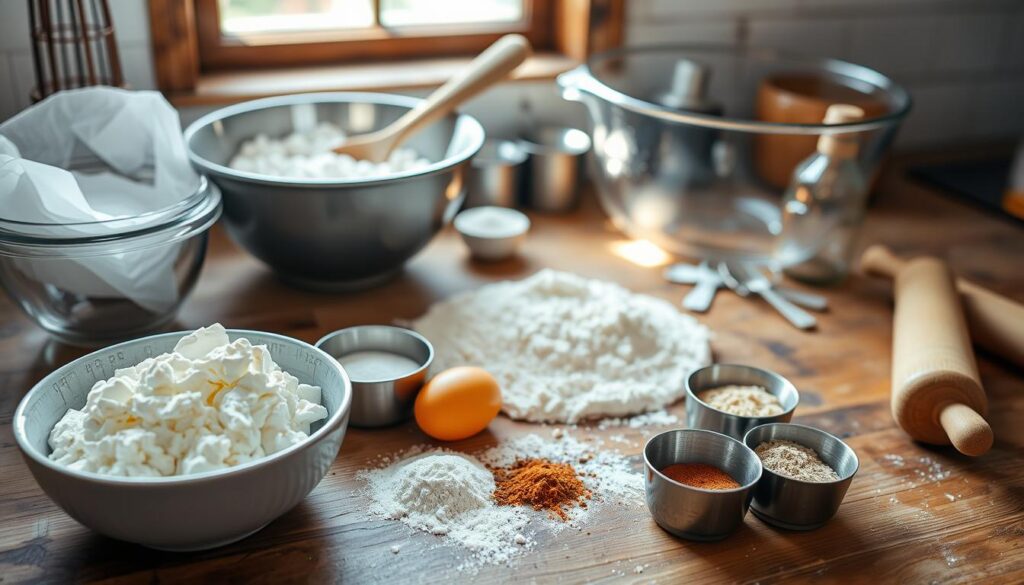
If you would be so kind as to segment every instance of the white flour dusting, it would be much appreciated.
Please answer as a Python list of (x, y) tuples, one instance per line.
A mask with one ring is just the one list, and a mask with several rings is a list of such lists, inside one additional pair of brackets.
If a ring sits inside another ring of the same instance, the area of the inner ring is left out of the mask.
[(371, 514), (401, 521), (413, 528), (444, 537), (468, 549), (478, 562), (497, 563), (507, 562), (521, 550), (531, 548), (532, 542), (522, 535), (530, 516), (521, 508), (495, 506), (492, 497), (495, 486), (492, 474), (473, 457), (439, 449), (423, 451), (421, 446), (407, 452), (404, 457), (388, 467), (362, 471), (359, 475), (366, 483), (372, 502), (369, 510)]
[(710, 362), (709, 330), (665, 300), (632, 293), (619, 285), (546, 269), (522, 281), (494, 283), (436, 304), (413, 327), (430, 339), (436, 350), (434, 371), (460, 365), (477, 365), (490, 371), (502, 385), (503, 410), (513, 418), (539, 422), (569, 422), (611, 416), (621, 417), (660, 409), (683, 396), (685, 378), (691, 371)]
[[(586, 524), (594, 510), (606, 505), (641, 506), (643, 501), (643, 480), (641, 474), (632, 470), (628, 460), (620, 454), (594, 443), (583, 443), (565, 433), (556, 442), (533, 434), (506, 441), (473, 456), (423, 445), (414, 447), (402, 453), (380, 459), (382, 467), (361, 470), (357, 476), (366, 483), (365, 493), (373, 501), (368, 509), (371, 515), (398, 520), (416, 529), (437, 535), (470, 551), (470, 557), (457, 567), (461, 570), (474, 570), (482, 564), (510, 564), (516, 557), (535, 547), (534, 531), (526, 529), (532, 524), (552, 532), (568, 527), (579, 528)], [(587, 508), (567, 507), (568, 521), (563, 521), (525, 507), (499, 506), (493, 502), (494, 479), (487, 467), (507, 467), (525, 458), (540, 458), (573, 465), (581, 480), (592, 495)]]

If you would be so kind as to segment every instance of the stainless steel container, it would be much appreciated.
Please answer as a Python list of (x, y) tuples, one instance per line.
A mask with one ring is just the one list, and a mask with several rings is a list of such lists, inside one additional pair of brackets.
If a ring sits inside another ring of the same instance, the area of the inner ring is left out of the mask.
[[(789, 422), (799, 402), (799, 395), (795, 387), (785, 378), (773, 372), (750, 366), (734, 364), (715, 364), (694, 371), (686, 380), (686, 409), (687, 423), (690, 428), (709, 430), (722, 433), (739, 440), (743, 438), (747, 431), (759, 425), (776, 422)], [(763, 417), (741, 416), (724, 412), (713, 408), (699, 398), (700, 392), (728, 385), (753, 385), (763, 387), (778, 398), (784, 410), (781, 414)]]
[[(655, 521), (665, 530), (675, 535), (692, 540), (719, 540), (729, 535), (742, 523), (753, 495), (752, 489), (761, 477), (762, 467), (760, 460), (752, 451), (740, 442), (722, 434), (701, 430), (687, 429), (667, 431), (655, 436), (648, 441), (644, 449), (646, 503)], [(684, 485), (667, 478), (660, 470), (675, 463), (702, 463), (719, 468), (741, 484), (740, 488), (728, 490), (707, 490)]]
[(247, 102), (220, 109), (194, 122), (184, 133), (191, 163), (220, 187), (224, 198), (224, 219), (230, 236), (242, 247), (271, 267), (283, 279), (301, 287), (322, 290), (350, 290), (375, 286), (400, 272), (405, 262), (422, 249), (450, 221), (463, 202), (469, 162), (483, 144), (484, 132), (479, 122), (467, 115), (448, 115), (415, 134), (405, 144), (432, 162), (427, 168), (377, 177), (325, 178), (284, 178), (233, 169), (227, 166), (242, 142), (262, 133), (276, 138), (293, 132), (298, 121), (313, 122), (330, 121), (352, 135), (381, 129), (423, 101), (417, 98), (369, 93), (317, 93), (276, 97)]
[(813, 530), (823, 525), (835, 515), (859, 467), (859, 461), (854, 450), (837, 437), (816, 428), (796, 424), (775, 423), (759, 426), (750, 430), (743, 439), (748, 448), (753, 449), (765, 442), (775, 440), (788, 440), (814, 450), (824, 462), (834, 469), (840, 479), (832, 482), (809, 482), (790, 478), (774, 472), (765, 467), (763, 475), (754, 490), (754, 499), (750, 507), (760, 519), (771, 525), (792, 530)]
[(350, 423), (358, 427), (379, 427), (399, 423), (409, 418), (418, 392), (425, 381), (428, 369), (433, 360), (434, 350), (428, 340), (412, 330), (390, 326), (370, 325), (352, 327), (332, 332), (321, 339), (314, 345), (336, 359), (358, 351), (382, 351), (404, 356), (420, 364), (419, 368), (405, 376), (376, 380), (351, 380), (353, 392)]
[(526, 167), (525, 200), (527, 206), (538, 211), (554, 213), (565, 212), (574, 208), (578, 202), (581, 169), (583, 157), (590, 149), (591, 141), (588, 135), (580, 130), (571, 128), (541, 127), (522, 137), (520, 144), (529, 156)]
[(518, 203), (522, 175), (524, 171), (523, 163), (527, 160), (527, 152), (516, 142), (505, 140), (487, 140), (477, 155), (473, 158), (470, 170), (466, 197), (465, 208), (471, 208), (485, 206), (516, 207)]

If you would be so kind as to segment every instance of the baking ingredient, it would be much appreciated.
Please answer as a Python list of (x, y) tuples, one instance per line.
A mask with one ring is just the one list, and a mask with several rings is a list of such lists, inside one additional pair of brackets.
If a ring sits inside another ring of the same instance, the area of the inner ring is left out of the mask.
[(461, 232), (471, 236), (482, 238), (505, 238), (517, 236), (528, 230), (530, 225), (529, 218), (524, 214), (513, 209), (494, 206), (485, 206), (467, 210), (459, 214), (455, 223), (457, 229)]
[(782, 414), (784, 410), (779, 398), (763, 387), (751, 385), (728, 385), (701, 392), (698, 397), (705, 403), (715, 409), (738, 416), (757, 417), (773, 416)]
[(496, 503), (504, 505), (530, 505), (536, 510), (546, 510), (564, 520), (568, 518), (565, 507), (576, 505), (585, 508), (591, 495), (582, 482), (571, 464), (553, 462), (543, 459), (527, 459), (518, 461), (510, 467), (494, 469), (496, 488), (494, 495)]
[(338, 126), (328, 122), (321, 122), (307, 131), (295, 132), (281, 139), (273, 139), (261, 133), (253, 139), (243, 142), (236, 156), (230, 161), (229, 166), (237, 170), (281, 177), (293, 178), (340, 179), (377, 177), (424, 169), (431, 163), (411, 148), (403, 147), (396, 148), (385, 161), (377, 163), (367, 160), (357, 160), (349, 155), (334, 153), (332, 149), (345, 141), (346, 135)]
[(417, 424), (427, 434), (436, 439), (450, 441), (465, 439), (482, 431), (496, 416), (501, 409), (502, 395), (498, 382), (486, 371), (480, 368), (466, 366), (449, 369), (436, 374), (418, 393), (414, 406), (414, 413)]
[(297, 378), (280, 369), (265, 346), (252, 344), (242, 337), (231, 342), (221, 324), (215, 324), (184, 336), (171, 352), (149, 358), (134, 366), (115, 370), (113, 378), (95, 383), (82, 410), (69, 410), (50, 433), (51, 460), (75, 470), (122, 476), (162, 476), (187, 475), (231, 467), (281, 451), (306, 439), (312, 423), (327, 418), (327, 410), (320, 404), (321, 388), (300, 383)]
[(479, 562), (506, 563), (514, 554), (533, 545), (522, 535), (530, 519), (522, 508), (495, 506), (492, 497), (495, 487), (494, 477), (479, 461), (470, 456), (440, 449), (424, 450), (417, 446), (386, 467), (361, 471), (358, 476), (366, 482), (368, 493), (372, 500), (369, 510), (371, 514), (400, 521), (418, 530), (441, 536), (470, 550)]
[(362, 382), (368, 381), (393, 380), (409, 375), (421, 367), (421, 364), (414, 360), (405, 356), (385, 351), (358, 351), (341, 356), (337, 359), (352, 380)]
[(741, 487), (729, 474), (714, 466), (701, 463), (680, 463), (670, 465), (660, 470), (662, 474), (679, 483), (689, 486), (707, 490), (720, 490), (733, 489)]
[(836, 481), (840, 479), (838, 475), (830, 466), (823, 462), (815, 451), (807, 447), (788, 440), (775, 440), (762, 443), (755, 449), (765, 468), (784, 476), (803, 481), (812, 482), (825, 482)]
[(504, 411), (514, 418), (540, 422), (576, 422), (583, 419), (622, 416), (657, 410), (681, 398), (686, 376), (697, 367), (710, 363), (709, 330), (692, 318), (677, 311), (671, 303), (648, 296), (634, 294), (618, 285), (545, 269), (522, 281), (494, 283), (436, 304), (413, 326), (435, 344), (435, 367), (441, 369), (464, 364), (478, 364), (493, 374), (502, 388)]

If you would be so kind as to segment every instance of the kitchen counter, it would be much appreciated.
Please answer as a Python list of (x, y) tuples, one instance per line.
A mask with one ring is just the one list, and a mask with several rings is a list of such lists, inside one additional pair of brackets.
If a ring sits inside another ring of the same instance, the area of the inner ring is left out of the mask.
[[(889, 283), (856, 276), (828, 293), (832, 311), (819, 318), (818, 332), (795, 331), (765, 304), (720, 291), (709, 314), (697, 317), (714, 329), (715, 360), (765, 366), (791, 379), (803, 396), (793, 422), (817, 426), (846, 439), (859, 455), (861, 467), (837, 516), (823, 528), (806, 534), (772, 529), (750, 514), (739, 531), (720, 543), (696, 543), (676, 539), (656, 526), (641, 501), (602, 508), (583, 529), (539, 534), (537, 548), (520, 556), (513, 567), (484, 566), (474, 578), (480, 582), (512, 581), (769, 582), (800, 578), (836, 582), (1024, 582), (1024, 377), (1007, 364), (982, 354), (978, 357), (996, 440), (991, 452), (974, 460), (952, 450), (915, 444), (895, 426), (888, 409), (892, 307)], [(376, 456), (427, 441), (412, 423), (374, 432), (351, 428), (331, 472), (303, 503), (252, 537), (220, 549), (192, 554), (163, 553), (97, 536), (64, 514), (41, 492), (22, 461), (12, 435), (11, 418), (19, 399), (46, 373), (83, 352), (53, 343), (4, 297), (0, 309), (0, 582), (107, 580), (118, 582), (341, 581), (354, 583), (461, 582), (471, 577), (454, 569), (464, 551), (396, 522), (367, 518), (355, 473)], [(375, 290), (345, 295), (313, 294), (288, 288), (215, 229), (200, 282), (179, 316), (178, 329), (190, 329), (218, 320), (226, 326), (274, 331), (312, 342), (331, 330), (353, 325), (415, 318), (440, 298), (496, 280), (522, 278), (545, 266), (618, 282), (628, 288), (678, 302), (688, 288), (665, 283), (658, 267), (643, 267), (613, 253), (624, 240), (591, 201), (575, 214), (552, 217), (536, 216), (522, 259), (490, 265), (472, 263), (452, 229), (437, 238), (398, 278)], [(907, 182), (900, 164), (889, 165), (870, 211), (864, 242), (883, 242), (905, 255), (929, 253), (945, 257), (957, 273), (1024, 303), (1024, 227)], [(581, 425), (575, 436), (603, 436), (608, 447), (623, 451), (640, 470), (642, 445), (659, 427), (599, 429)], [(498, 417), (488, 432), (456, 445), (471, 452), (517, 434), (551, 430)], [(683, 417), (681, 402), (669, 410)]]

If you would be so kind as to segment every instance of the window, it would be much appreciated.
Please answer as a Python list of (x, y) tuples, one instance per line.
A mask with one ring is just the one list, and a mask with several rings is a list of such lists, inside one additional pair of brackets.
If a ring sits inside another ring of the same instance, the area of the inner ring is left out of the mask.
[(430, 86), (443, 82), (464, 62), (503, 35), (512, 32), (524, 34), (531, 42), (536, 53), (520, 71), (527, 78), (550, 78), (592, 52), (621, 44), (625, 0), (148, 0), (157, 85), (178, 105), (214, 104), (282, 93), (321, 90), (383, 90)]
[(525, 35), (540, 49), (548, 48), (551, 27), (550, 2), (525, 0), (197, 0), (197, 15), (200, 59), (204, 69), (216, 69), (297, 65), (467, 54), (481, 50), (503, 34), (517, 32)]

